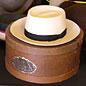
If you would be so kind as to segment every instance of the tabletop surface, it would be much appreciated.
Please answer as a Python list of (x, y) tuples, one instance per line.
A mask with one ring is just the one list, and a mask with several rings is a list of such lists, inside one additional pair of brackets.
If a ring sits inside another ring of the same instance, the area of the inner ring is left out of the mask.
[(58, 83), (50, 84), (38, 84), (26, 82), (18, 79), (13, 76), (6, 70), (5, 65), (5, 51), (6, 45), (5, 47), (5, 42), (1, 41), (0, 42), (0, 86), (4, 85), (2, 86), (6, 85), (4, 86), (86, 86), (86, 57), (85, 59), (86, 55), (86, 52), (85, 54), (86, 51), (82, 51), (81, 50), (80, 62), (81, 60), (80, 64), (80, 68), (77, 74), (71, 78), (62, 82)]

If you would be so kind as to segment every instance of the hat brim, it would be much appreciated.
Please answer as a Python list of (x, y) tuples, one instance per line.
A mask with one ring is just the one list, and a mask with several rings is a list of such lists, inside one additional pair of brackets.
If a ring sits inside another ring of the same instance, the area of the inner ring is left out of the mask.
[(63, 37), (63, 38), (52, 41), (37, 41), (29, 38), (24, 35), (24, 30), (26, 21), (26, 17), (22, 18), (14, 22), (11, 26), (10, 30), (11, 34), (20, 40), (27, 43), (40, 46), (54, 46), (64, 44), (69, 42), (75, 39), (80, 33), (80, 28), (77, 24), (72, 21), (68, 19), (66, 19), (67, 31), (66, 35)]

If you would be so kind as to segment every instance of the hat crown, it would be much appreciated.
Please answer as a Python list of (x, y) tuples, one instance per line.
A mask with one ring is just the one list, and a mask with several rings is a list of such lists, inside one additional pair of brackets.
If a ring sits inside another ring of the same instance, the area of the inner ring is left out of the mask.
[(30, 9), (28, 12), (26, 23), (25, 28), (27, 31), (33, 34), (40, 35), (56, 35), (60, 34), (64, 31), (66, 27), (66, 24), (65, 19), (66, 21), (65, 15), (65, 11), (61, 8), (53, 6), (46, 5), (42, 5), (40, 6), (36, 6)]

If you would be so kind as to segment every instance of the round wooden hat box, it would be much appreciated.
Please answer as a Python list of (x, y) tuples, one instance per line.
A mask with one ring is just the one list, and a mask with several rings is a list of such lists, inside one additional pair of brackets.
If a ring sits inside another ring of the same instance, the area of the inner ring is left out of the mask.
[(29, 44), (19, 40), (12, 35), (9, 30), (11, 25), (7, 28), (6, 33), (6, 67), (9, 72), (15, 77), (28, 82), (39, 83), (43, 84), (47, 83), (51, 83), (60, 82), (69, 78), (70, 78), (78, 72), (80, 60), (80, 52), (81, 46), (83, 39), (83, 31), (81, 30), (80, 34), (77, 38), (70, 42), (62, 45), (56, 46), (47, 47), (41, 46), (37, 46)]

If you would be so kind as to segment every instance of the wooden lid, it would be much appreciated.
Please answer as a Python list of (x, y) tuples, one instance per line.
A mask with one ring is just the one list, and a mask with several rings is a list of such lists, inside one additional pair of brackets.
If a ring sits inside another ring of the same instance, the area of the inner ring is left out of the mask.
[(7, 44), (15, 49), (16, 47), (16, 50), (27, 53), (29, 52), (30, 53), (43, 55), (42, 54), (48, 55), (52, 55), (57, 54), (55, 55), (61, 54), (72, 51), (73, 50), (80, 46), (81, 46), (83, 37), (83, 33), (82, 29), (81, 32), (79, 36), (77, 38), (70, 42), (62, 45), (56, 46), (47, 47), (41, 46), (37, 46), (26, 43), (19, 40), (12, 35), (9, 31), (11, 25), (10, 24), (6, 32), (6, 36)]

